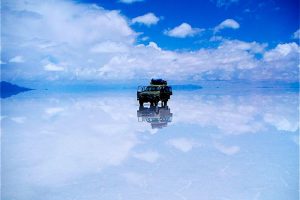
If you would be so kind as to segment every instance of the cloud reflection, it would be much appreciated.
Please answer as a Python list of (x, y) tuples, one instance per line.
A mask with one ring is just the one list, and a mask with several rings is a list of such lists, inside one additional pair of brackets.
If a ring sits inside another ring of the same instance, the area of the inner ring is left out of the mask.
[[(250, 94), (237, 96), (223, 95), (182, 95), (175, 97), (175, 105), (173, 111), (175, 113), (174, 120), (175, 123), (183, 123), (196, 124), (205, 127), (213, 127), (218, 129), (221, 133), (237, 135), (247, 133), (254, 133), (268, 129), (275, 128), (280, 131), (294, 132), (299, 129), (298, 110), (298, 103), (297, 94)], [(181, 112), (185, 110), (185, 114)]]
[[(56, 199), (66, 200), (75, 198), (84, 199), (138, 199), (176, 199), (181, 198), (192, 199), (201, 196), (211, 199), (252, 199), (259, 195), (272, 199), (293, 198), (297, 196), (299, 144), (298, 125), (298, 101), (296, 93), (265, 94), (221, 95), (204, 94), (197, 92), (177, 92), (167, 108), (139, 108), (132, 92), (121, 93), (105, 92), (94, 94), (30, 94), (3, 100), (2, 121), (2, 199), (38, 199), (43, 195), (45, 200)], [(152, 135), (154, 128), (147, 123), (137, 122), (137, 116), (151, 123), (155, 118), (155, 124), (164, 124), (162, 129), (155, 129), (156, 134)]]

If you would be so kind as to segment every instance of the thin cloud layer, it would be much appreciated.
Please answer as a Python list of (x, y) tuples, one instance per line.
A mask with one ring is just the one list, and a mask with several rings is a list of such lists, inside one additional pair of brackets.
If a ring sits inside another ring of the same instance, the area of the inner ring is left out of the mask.
[[(64, 81), (108, 80), (113, 81), (133, 81), (139, 79), (148, 79), (154, 77), (163, 77), (170, 80), (188, 81), (209, 80), (273, 80), (298, 81), (298, 68), (299, 46), (295, 43), (278, 44), (275, 48), (268, 48), (267, 44), (222, 39), (216, 47), (204, 48), (193, 51), (179, 51), (165, 50), (149, 39), (149, 45), (137, 44), (136, 40), (139, 34), (130, 27), (130, 21), (118, 11), (105, 9), (92, 4), (83, 4), (67, 1), (60, 1), (56, 0), (47, 2), (23, 1), (19, 0), (15, 2), (4, 1), (3, 20), (2, 61), (2, 76), (7, 80)], [(192, 27), (188, 24), (184, 23), (165, 33), (170, 36), (182, 38), (194, 36), (202, 30)], [(238, 28), (239, 24), (232, 20), (227, 19), (218, 26), (219, 30), (225, 28)], [(22, 54), (22, 59), (15, 59)], [(18, 62), (8, 62), (13, 59)]]

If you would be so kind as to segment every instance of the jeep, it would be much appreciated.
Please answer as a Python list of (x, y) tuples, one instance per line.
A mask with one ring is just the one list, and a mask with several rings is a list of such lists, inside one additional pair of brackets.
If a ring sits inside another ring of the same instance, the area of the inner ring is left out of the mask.
[(152, 79), (149, 86), (139, 86), (137, 92), (137, 99), (139, 102), (140, 106), (143, 106), (144, 103), (149, 102), (150, 104), (150, 106), (157, 106), (160, 100), (162, 106), (166, 106), (169, 99), (172, 94), (172, 87), (168, 86), (167, 85), (167, 81), (160, 79)]

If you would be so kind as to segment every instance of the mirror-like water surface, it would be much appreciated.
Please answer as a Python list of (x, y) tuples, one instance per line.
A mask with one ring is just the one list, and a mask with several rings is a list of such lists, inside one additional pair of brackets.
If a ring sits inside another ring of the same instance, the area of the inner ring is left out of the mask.
[(298, 92), (272, 92), (266, 91), (241, 93), (239, 94), (198, 91), (175, 91), (167, 107), (149, 108), (148, 104), (143, 108), (139, 108), (135, 92), (130, 90), (123, 92), (73, 93), (62, 93), (56, 94), (34, 91), (25, 93), (2, 100), (2, 200), (31, 200), (73, 200), (77, 199), (126, 200), (187, 200), (258, 199), (266, 200), (299, 199), (299, 145)]

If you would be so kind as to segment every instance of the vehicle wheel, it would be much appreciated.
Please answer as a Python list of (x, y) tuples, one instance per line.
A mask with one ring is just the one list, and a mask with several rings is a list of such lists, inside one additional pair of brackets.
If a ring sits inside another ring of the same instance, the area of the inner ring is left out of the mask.
[(164, 107), (167, 106), (167, 102), (169, 101), (165, 100), (164, 103)]
[(139, 101), (140, 106), (143, 106), (143, 102), (144, 101), (140, 100)]

